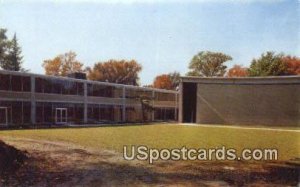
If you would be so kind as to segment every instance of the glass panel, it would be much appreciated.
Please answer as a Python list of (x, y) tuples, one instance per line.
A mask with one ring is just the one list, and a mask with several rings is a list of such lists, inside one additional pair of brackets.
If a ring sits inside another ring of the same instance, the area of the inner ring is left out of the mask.
[(77, 87), (77, 95), (79, 95), (83, 96), (84, 94), (84, 83), (76, 83)]
[(48, 123), (52, 123), (54, 122), (53, 118), (54, 120), (54, 113), (52, 109), (52, 104), (50, 103), (44, 103), (44, 119), (45, 121), (43, 122)]
[(31, 123), (31, 103), (29, 102), (23, 102), (23, 124), (27, 124)]
[(43, 79), (39, 78), (35, 78), (35, 92), (42, 93), (44, 92), (44, 86)]
[(26, 92), (30, 92), (31, 90), (31, 78), (29, 77), (22, 77), (22, 83), (23, 91)]
[(0, 107), (0, 125), (7, 124), (7, 108), (5, 107), (1, 108), (3, 107)]
[(9, 75), (1, 74), (0, 75), (0, 90), (10, 90), (10, 77)]
[(11, 77), (12, 91), (22, 91), (22, 78), (23, 77), (19, 76), (12, 75)]
[(22, 124), (22, 102), (12, 102), (11, 107), (12, 105), (12, 117), (13, 115), (12, 122), (15, 124)]

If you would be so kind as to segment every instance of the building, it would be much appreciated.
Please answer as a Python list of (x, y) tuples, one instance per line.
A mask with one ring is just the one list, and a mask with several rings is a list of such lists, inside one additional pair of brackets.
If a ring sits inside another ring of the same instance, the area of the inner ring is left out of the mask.
[(182, 77), (180, 86), (179, 109), (179, 121), (186, 123), (218, 124), (237, 125), (248, 125), (293, 126), (300, 126), (300, 76), (290, 76), (288, 77), (271, 77), (239, 78), (206, 78)]
[[(147, 88), (117, 84), (85, 80), (80, 79), (40, 75), (28, 73), (6, 71), (0, 70), (0, 124), (3, 126), (28, 126), (32, 125), (37, 126), (56, 124), (56, 125), (77, 124), (119, 123), (131, 122), (154, 121), (177, 121), (177, 104), (178, 92), (174, 91)], [(148, 101), (155, 110), (142, 110), (142, 106), (141, 97), (148, 98)]]

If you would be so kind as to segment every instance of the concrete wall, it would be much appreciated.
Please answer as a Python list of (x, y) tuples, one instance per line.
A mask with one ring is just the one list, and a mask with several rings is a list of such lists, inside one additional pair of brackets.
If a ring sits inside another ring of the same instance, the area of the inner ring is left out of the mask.
[[(300, 126), (300, 76), (296, 77), (280, 77), (258, 78), (232, 78), (228, 79), (224, 78), (198, 78), (198, 79), (187, 77), (182, 79), (183, 85), (186, 82), (193, 82), (197, 83), (197, 109), (196, 122), (205, 124), (254, 125), (283, 126)], [(183, 100), (189, 97), (188, 96), (182, 95)]]

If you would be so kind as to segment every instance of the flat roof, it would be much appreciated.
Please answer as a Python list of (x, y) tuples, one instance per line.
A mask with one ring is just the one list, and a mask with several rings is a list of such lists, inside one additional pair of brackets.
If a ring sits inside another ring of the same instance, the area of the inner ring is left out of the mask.
[(185, 77), (181, 77), (181, 82), (199, 83), (204, 84), (300, 84), (300, 76), (278, 76), (258, 77), (209, 77), (201, 77), (183, 76)]
[(4, 70), (0, 70), (0, 73), (3, 74), (17, 75), (24, 76), (29, 76), (45, 78), (61, 80), (77, 82), (96, 84), (103, 85), (112, 86), (120, 88), (126, 87), (125, 88), (137, 89), (147, 91), (154, 91), (166, 93), (171, 93), (178, 94), (179, 92), (177, 91), (161, 89), (154, 88), (150, 88), (137, 86), (129, 85), (114, 83), (104, 82), (88, 80), (79, 79), (67, 77), (54, 76), (48, 75), (44, 75), (31, 73), (25, 72), (10, 71)]

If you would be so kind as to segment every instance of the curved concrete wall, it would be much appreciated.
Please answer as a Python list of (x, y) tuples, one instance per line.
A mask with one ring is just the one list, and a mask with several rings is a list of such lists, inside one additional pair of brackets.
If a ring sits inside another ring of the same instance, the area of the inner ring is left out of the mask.
[[(300, 76), (293, 76), (291, 77), (277, 77), (255, 78), (202, 78), (182, 77), (181, 89), (185, 89), (184, 88), (184, 84), (189, 83), (196, 83), (197, 88), (196, 111), (196, 123), (211, 124), (259, 125), (278, 126), (300, 126)], [(184, 95), (181, 94), (180, 111), (180, 118), (183, 123), (183, 113), (182, 111), (184, 100), (189, 98), (188, 94)], [(183, 90), (180, 92), (184, 94)]]

